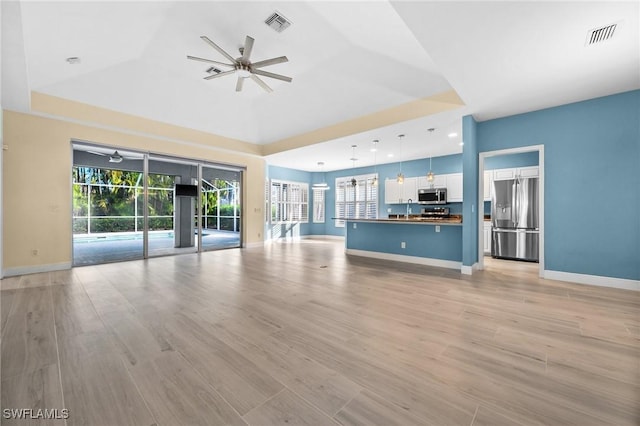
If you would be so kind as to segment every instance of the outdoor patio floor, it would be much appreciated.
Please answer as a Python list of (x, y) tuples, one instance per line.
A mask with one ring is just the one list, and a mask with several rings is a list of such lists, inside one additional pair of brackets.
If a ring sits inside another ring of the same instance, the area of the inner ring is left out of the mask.
[[(137, 259), (143, 258), (143, 245), (142, 232), (138, 233), (121, 233), (74, 236), (73, 247), (73, 266), (79, 266)], [(149, 257), (187, 253), (193, 253), (197, 251), (197, 234), (194, 247), (175, 248), (173, 231), (150, 233), (149, 244)], [(202, 243), (204, 250), (213, 250), (240, 247), (240, 233), (231, 231), (206, 230), (202, 237)]]

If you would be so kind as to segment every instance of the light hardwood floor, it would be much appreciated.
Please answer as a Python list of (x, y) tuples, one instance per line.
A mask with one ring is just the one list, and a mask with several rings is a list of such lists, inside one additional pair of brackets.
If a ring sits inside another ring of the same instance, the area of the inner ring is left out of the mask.
[[(487, 269), (470, 277), (451, 270), (345, 256), (342, 243), (328, 240), (304, 240), (291, 243), (275, 243), (266, 247), (221, 251), (79, 268), (68, 271), (9, 278), (1, 281), (2, 372), (2, 408), (68, 408), (68, 425), (176, 425), (180, 424), (435, 425), (640, 425), (640, 293), (537, 279), (537, 265), (487, 259)], [(2, 424), (30, 424), (3, 419)]]

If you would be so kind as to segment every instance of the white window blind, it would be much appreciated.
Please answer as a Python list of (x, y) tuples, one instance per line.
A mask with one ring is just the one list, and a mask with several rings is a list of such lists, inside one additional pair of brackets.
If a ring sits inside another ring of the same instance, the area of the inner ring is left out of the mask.
[(271, 185), (270, 197), (271, 203), (271, 223), (288, 222), (300, 222), (307, 223), (309, 214), (309, 195), (308, 184), (304, 183), (272, 180)]
[(313, 189), (313, 223), (325, 223), (325, 190)]
[[(336, 184), (335, 215), (339, 218), (355, 218), (378, 219), (378, 187), (374, 183), (374, 179), (377, 178), (377, 174), (369, 174), (357, 176), (336, 178)], [(344, 227), (344, 220), (337, 219), (335, 223), (335, 227)], [(356, 185), (352, 185), (352, 179), (355, 179)]]

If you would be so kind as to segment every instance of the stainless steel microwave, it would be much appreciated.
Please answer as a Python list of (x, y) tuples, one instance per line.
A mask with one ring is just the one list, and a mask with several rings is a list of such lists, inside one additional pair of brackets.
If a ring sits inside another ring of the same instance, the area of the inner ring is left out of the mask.
[(428, 188), (424, 189), (418, 189), (418, 204), (447, 204), (447, 188)]

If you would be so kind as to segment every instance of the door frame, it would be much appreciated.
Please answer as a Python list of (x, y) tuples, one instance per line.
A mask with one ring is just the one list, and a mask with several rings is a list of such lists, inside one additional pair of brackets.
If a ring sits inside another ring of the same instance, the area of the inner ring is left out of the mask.
[(544, 211), (545, 213), (544, 204), (544, 174), (544, 145), (531, 145), (522, 147), (483, 152), (479, 153), (478, 176), (478, 224), (477, 228), (478, 236), (478, 269), (483, 271), (484, 267), (484, 170), (485, 158), (503, 155), (532, 152), (538, 152), (539, 186), (539, 276), (544, 278), (544, 252), (544, 240), (545, 242), (544, 233), (545, 228)]

